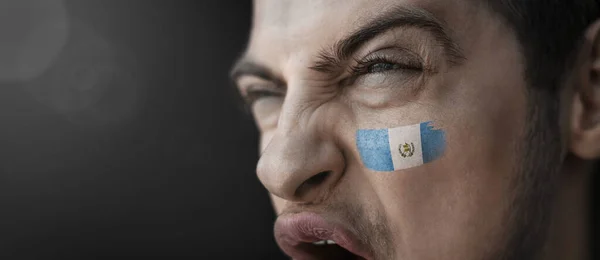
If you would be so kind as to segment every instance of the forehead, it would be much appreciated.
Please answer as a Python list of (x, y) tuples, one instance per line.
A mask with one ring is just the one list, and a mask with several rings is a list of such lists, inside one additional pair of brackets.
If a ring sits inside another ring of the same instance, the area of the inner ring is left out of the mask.
[(371, 15), (375, 15), (388, 9), (392, 6), (410, 6), (421, 7), (432, 11), (441, 12), (449, 8), (462, 6), (466, 0), (358, 0), (254, 0), (255, 21), (255, 26), (260, 27), (267, 25), (277, 25), (281, 27), (292, 25), (307, 24), (313, 22), (336, 20), (340, 22), (346, 22), (351, 21)]
[(465, 32), (476, 17), (481, 4), (468, 0), (327, 0), (254, 0), (253, 28), (247, 55), (256, 60), (259, 60), (270, 67), (280, 67), (282, 62), (289, 62), (291, 57), (300, 59), (309, 55), (314, 55), (314, 52), (328, 47), (332, 43), (358, 28), (362, 25), (375, 19), (395, 7), (406, 7), (423, 9), (434, 16), (448, 26), (452, 33), (460, 34)]

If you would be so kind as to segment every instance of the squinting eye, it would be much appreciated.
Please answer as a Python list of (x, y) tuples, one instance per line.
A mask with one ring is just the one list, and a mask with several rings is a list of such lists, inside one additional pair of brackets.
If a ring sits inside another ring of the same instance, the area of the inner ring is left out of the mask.
[(249, 87), (246, 91), (245, 95), (246, 103), (246, 107), (252, 114), (256, 122), (260, 129), (271, 129), (277, 125), (278, 116), (284, 100), (285, 94), (286, 93), (284, 89), (277, 89), (264, 86), (258, 86), (254, 87)]
[(251, 106), (256, 102), (261, 99), (272, 97), (282, 97), (283, 94), (279, 92), (265, 89), (251, 89), (249, 90), (248, 90), (245, 96), (245, 99), (248, 106)]
[(381, 62), (369, 66), (367, 70), (368, 73), (379, 73), (392, 70), (397, 70), (401, 68), (400, 64), (392, 63)]

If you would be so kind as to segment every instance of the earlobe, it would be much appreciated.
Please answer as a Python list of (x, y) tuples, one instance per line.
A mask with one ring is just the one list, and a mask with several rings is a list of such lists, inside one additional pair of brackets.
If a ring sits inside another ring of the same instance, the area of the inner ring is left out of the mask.
[(571, 132), (570, 149), (573, 154), (583, 159), (591, 160), (600, 158), (600, 19), (589, 27), (585, 35), (585, 42), (580, 51), (580, 59), (574, 80), (574, 99), (572, 103), (570, 128)]

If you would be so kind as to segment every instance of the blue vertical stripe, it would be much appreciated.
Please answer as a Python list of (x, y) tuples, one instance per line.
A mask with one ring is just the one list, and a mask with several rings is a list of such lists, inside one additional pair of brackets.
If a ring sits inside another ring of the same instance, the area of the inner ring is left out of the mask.
[(367, 129), (369, 130), (358, 130), (356, 138), (357, 142), (357, 146), (362, 160), (365, 166), (371, 170), (380, 171), (394, 171), (394, 167), (391, 153), (389, 145), (389, 135), (387, 129), (380, 129), (374, 130)]
[(423, 163), (427, 163), (435, 160), (439, 158), (444, 153), (446, 144), (446, 140), (444, 131), (440, 130), (436, 130), (431, 126), (431, 122), (425, 122), (420, 124), (421, 141), (423, 154)]

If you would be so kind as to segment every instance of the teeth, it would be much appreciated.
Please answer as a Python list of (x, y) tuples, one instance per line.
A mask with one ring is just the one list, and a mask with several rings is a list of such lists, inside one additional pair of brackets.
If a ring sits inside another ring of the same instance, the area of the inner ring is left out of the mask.
[(314, 242), (312, 244), (321, 246), (324, 245), (333, 245), (338, 244), (335, 241), (331, 240), (320, 240), (322, 241)]

